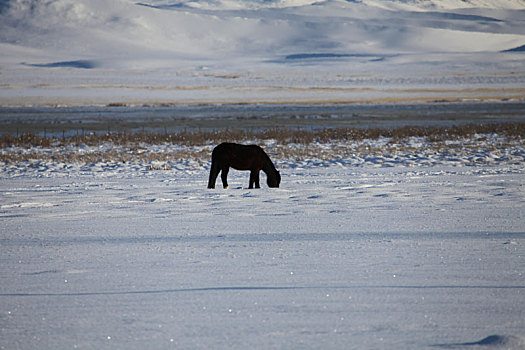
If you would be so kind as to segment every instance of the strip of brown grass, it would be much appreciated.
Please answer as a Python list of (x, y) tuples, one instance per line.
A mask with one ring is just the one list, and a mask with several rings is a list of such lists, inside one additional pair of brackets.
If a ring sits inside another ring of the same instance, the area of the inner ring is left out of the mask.
[(510, 138), (525, 138), (525, 123), (517, 122), (515, 123), (480, 124), (469, 124), (447, 127), (421, 127), (409, 126), (391, 129), (385, 129), (373, 128), (369, 129), (351, 128), (328, 128), (317, 131), (282, 128), (251, 132), (246, 130), (224, 130), (174, 133), (169, 134), (153, 133), (109, 133), (74, 136), (65, 138), (49, 137), (43, 137), (32, 134), (23, 134), (18, 136), (4, 135), (0, 138), (0, 147), (25, 147), (23, 148), (79, 145), (96, 146), (106, 143), (117, 145), (136, 145), (145, 144), (149, 145), (172, 144), (190, 146), (200, 146), (225, 142), (246, 142), (256, 140), (274, 140), (283, 145), (291, 143), (300, 144), (309, 144), (315, 142), (326, 143), (336, 141), (359, 141), (365, 139), (376, 139), (380, 137), (387, 137), (396, 142), (412, 137), (426, 137), (429, 142), (437, 142), (466, 138), (470, 138), (477, 134), (496, 134)]
[(110, 149), (112, 150), (98, 151), (81, 154), (76, 152), (62, 152), (64, 151), (46, 153), (38, 152), (31, 152), (22, 154), (14, 152), (0, 155), (0, 161), (8, 163), (22, 163), (26, 161), (36, 160), (45, 162), (64, 163), (81, 163), (85, 164), (114, 162), (123, 163), (138, 163), (161, 162), (174, 161), (184, 159), (192, 159), (203, 162), (209, 158), (209, 151), (203, 150), (195, 151), (189, 150), (166, 152), (159, 153), (151, 152), (146, 153), (135, 150), (123, 149)]

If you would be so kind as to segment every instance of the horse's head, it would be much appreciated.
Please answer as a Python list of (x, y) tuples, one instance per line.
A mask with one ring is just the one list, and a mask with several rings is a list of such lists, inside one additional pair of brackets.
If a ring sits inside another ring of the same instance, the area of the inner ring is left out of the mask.
[(267, 185), (272, 188), (278, 188), (280, 184), (281, 180), (280, 172), (276, 171), (271, 176), (267, 176)]

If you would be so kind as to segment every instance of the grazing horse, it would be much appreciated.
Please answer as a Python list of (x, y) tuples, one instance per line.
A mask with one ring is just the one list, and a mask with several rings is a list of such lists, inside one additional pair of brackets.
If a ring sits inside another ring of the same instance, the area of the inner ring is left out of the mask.
[(222, 143), (213, 149), (212, 156), (212, 161), (208, 185), (209, 190), (215, 188), (215, 184), (217, 176), (221, 172), (221, 177), (224, 188), (228, 188), (227, 175), (230, 167), (239, 170), (250, 170), (249, 188), (260, 188), (259, 179), (259, 173), (262, 169), (267, 175), (267, 183), (269, 187), (279, 187), (281, 179), (280, 173), (276, 169), (269, 157), (262, 148), (256, 145), (243, 145), (232, 143)]

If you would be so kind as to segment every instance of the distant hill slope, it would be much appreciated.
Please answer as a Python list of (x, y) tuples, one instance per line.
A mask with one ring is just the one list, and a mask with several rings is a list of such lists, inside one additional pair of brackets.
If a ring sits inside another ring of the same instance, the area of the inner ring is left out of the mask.
[[(151, 0), (132, 1), (120, 0), (62, 0), (52, 1), (30, 0), (13, 0), (2, 3), (0, 18), (0, 44), (4, 53), (1, 64), (13, 63), (46, 64), (63, 61), (88, 60), (108, 63), (133, 59), (138, 65), (146, 61), (170, 59), (187, 61), (196, 59), (217, 60), (240, 58), (279, 62), (283, 57), (296, 54), (319, 54), (334, 57), (361, 55), (379, 56), (398, 54), (430, 52), (454, 52), (501, 51), (525, 45), (525, 0), (502, 0), (498, 1), (478, 0), (463, 1), (457, 0), (433, 1), (397, 0), (327, 1), (315, 2), (311, 0), (249, 1), (227, 0), (191, 1)], [(469, 11), (449, 9), (468, 6), (473, 9)], [(505, 11), (518, 8), (522, 10)]]
[[(304, 0), (12, 0), (0, 2), (0, 104), (64, 104), (119, 103), (124, 100), (136, 103), (161, 103), (165, 101), (326, 101), (368, 101), (371, 97), (387, 101), (455, 99), (460, 89), (464, 98), (497, 99), (521, 98), (523, 85), (521, 72), (525, 72), (521, 48), (525, 45), (525, 0), (328, 0), (324, 1)], [(482, 74), (483, 78), (458, 79), (465, 74)], [(377, 76), (365, 84), (355, 78)], [(455, 76), (447, 81), (437, 77)]]

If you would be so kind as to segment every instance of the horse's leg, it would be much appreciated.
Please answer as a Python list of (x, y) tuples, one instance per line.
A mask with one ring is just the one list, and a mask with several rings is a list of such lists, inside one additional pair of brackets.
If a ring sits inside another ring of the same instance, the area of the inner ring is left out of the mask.
[(224, 188), (227, 189), (229, 187), (227, 181), (227, 176), (229, 171), (229, 167), (227, 166), (225, 167), (223, 167), (221, 173), (221, 177), (223, 185)]
[(216, 179), (218, 175), (220, 170), (218, 164), (212, 160), (212, 164), (211, 166), (209, 180), (208, 185), (208, 189), (214, 189), (215, 187)]
[(252, 189), (253, 189), (254, 181), (255, 183), (254, 176), (254, 172), (252, 171), (250, 171), (249, 183), (249, 187), (247, 188)]
[(255, 170), (251, 170), (253, 171), (250, 171), (250, 176), (249, 189), (252, 189), (255, 183), (255, 188), (260, 188), (259, 177), (259, 171)]
[(258, 171), (260, 170), (256, 171), (255, 176), (255, 188), (260, 188), (260, 171)]

